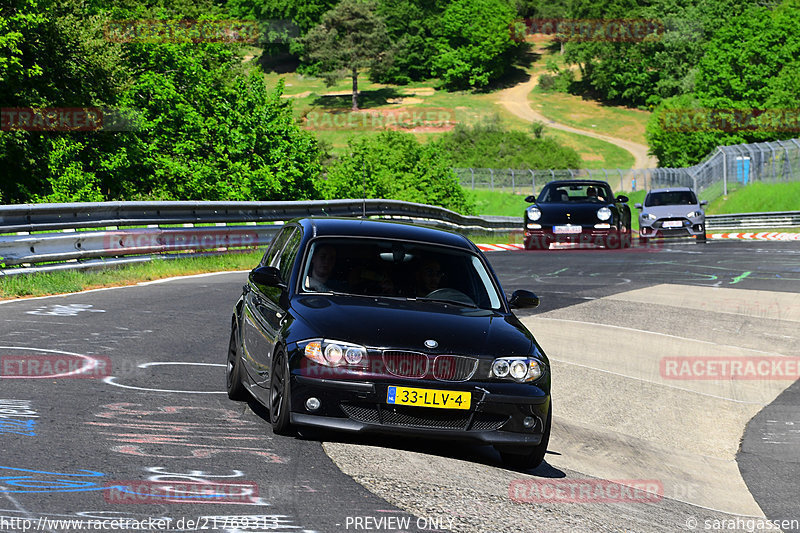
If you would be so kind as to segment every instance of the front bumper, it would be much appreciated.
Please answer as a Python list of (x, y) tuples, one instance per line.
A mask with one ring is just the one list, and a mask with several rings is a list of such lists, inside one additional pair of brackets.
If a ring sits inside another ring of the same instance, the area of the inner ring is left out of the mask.
[(619, 239), (621, 234), (617, 226), (612, 225), (608, 228), (597, 228), (593, 226), (582, 225), (580, 233), (555, 233), (552, 225), (547, 226), (543, 225), (540, 229), (535, 229), (525, 228), (525, 244), (526, 248), (530, 248), (537, 244), (541, 247), (546, 247), (553, 243), (577, 243), (589, 245), (606, 246), (609, 240)]
[[(648, 221), (640, 218), (640, 226), (639, 233), (641, 237), (649, 238), (662, 237), (690, 237), (705, 236), (706, 229), (704, 219), (658, 219), (654, 221)], [(681, 224), (677, 227), (664, 227), (664, 224), (671, 222)]]
[[(290, 419), (293, 424), (357, 433), (393, 434), (431, 438), (454, 439), (492, 445), (521, 445), (532, 446), (540, 443), (550, 404), (549, 394), (534, 385), (506, 382), (440, 382), (395, 378), (365, 382), (314, 378), (293, 373), (291, 380), (291, 408)], [(452, 391), (470, 391), (472, 400), (469, 410), (445, 409), (387, 404), (387, 389), (390, 385)], [(320, 407), (313, 412), (306, 408), (306, 402), (311, 396), (320, 400)], [(523, 421), (527, 418), (535, 423), (527, 429)]]

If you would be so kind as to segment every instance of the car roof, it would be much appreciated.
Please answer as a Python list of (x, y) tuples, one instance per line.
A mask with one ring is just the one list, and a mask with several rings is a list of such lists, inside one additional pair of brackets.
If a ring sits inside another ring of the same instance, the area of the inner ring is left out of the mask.
[(313, 237), (330, 236), (355, 237), (379, 237), (393, 239), (423, 242), (456, 247), (471, 250), (475, 249), (473, 244), (467, 238), (460, 234), (448, 231), (415, 225), (410, 223), (359, 218), (309, 217), (292, 221), (298, 223)]
[(571, 179), (569, 180), (556, 180), (548, 182), (547, 185), (559, 186), (566, 185), (604, 185), (610, 187), (609, 183), (601, 180), (581, 179)]
[(650, 189), (647, 194), (654, 193), (671, 192), (675, 192), (692, 191), (691, 187), (671, 187), (669, 188)]

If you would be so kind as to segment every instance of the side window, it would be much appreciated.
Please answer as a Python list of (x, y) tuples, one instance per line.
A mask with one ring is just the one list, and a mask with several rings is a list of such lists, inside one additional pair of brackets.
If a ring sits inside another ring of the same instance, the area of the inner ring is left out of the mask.
[(270, 244), (261, 261), (259, 266), (268, 266), (273, 264), (273, 262), (283, 249), (287, 241), (293, 232), (295, 228), (289, 227), (283, 227)]
[(284, 281), (288, 283), (293, 265), (298, 252), (302, 237), (300, 230), (296, 230), (291, 235), (279, 258), (278, 264), (273, 265), (280, 269), (281, 275)]

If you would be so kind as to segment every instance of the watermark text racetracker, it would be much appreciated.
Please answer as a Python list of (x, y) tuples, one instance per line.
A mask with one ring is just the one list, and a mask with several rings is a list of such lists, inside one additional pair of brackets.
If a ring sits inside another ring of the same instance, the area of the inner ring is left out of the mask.
[(0, 131), (65, 132), (124, 131), (138, 131), (140, 113), (132, 109), (92, 107), (46, 107), (42, 108), (26, 107), (6, 107), (0, 108)]
[(176, 229), (140, 229), (128, 231), (109, 232), (105, 237), (104, 248), (108, 250), (124, 251), (134, 253), (191, 250), (212, 250), (222, 248), (249, 248), (256, 247), (263, 243), (259, 241), (259, 233), (251, 229), (231, 228), (218, 229), (208, 228), (187, 228), (186, 230)]
[(694, 108), (692, 109), (665, 109), (660, 112), (658, 119), (664, 131), (680, 133), (717, 131), (728, 132), (753, 131), (765, 132), (794, 133), (800, 132), (800, 108), (742, 109), (726, 109)]
[(794, 381), (800, 378), (800, 357), (782, 356), (746, 357), (705, 356), (697, 357), (685, 356), (663, 357), (660, 361), (660, 373), (663, 379), (684, 380), (784, 380)]
[(653, 503), (661, 501), (664, 495), (664, 487), (661, 481), (654, 479), (637, 479), (619, 480), (585, 479), (525, 480), (512, 480), (509, 486), (509, 498), (516, 503), (576, 503), (580, 504), (599, 503)]
[[(202, 43), (256, 43), (261, 35), (261, 24), (256, 21), (234, 20), (192, 20), (188, 19), (176, 20), (133, 19), (127, 20), (112, 20), (105, 25), (104, 32), (106, 40), (117, 43), (179, 43), (183, 42)], [(284, 25), (288, 26), (289, 21), (284, 21)]]
[(84, 379), (101, 379), (111, 375), (111, 359), (106, 356), (83, 356), (63, 354), (53, 355), (26, 355), (0, 355), (0, 378), (29, 378), (52, 379), (61, 378)]
[(305, 116), (304, 125), (307, 129), (318, 130), (337, 130), (344, 129), (357, 131), (362, 130), (398, 129), (409, 130), (448, 130), (453, 128), (458, 121), (465, 122), (468, 117), (463, 112), (459, 118), (455, 109), (436, 107), (414, 107), (390, 109), (353, 111), (309, 111)]
[(581, 42), (588, 41), (627, 42), (635, 42), (647, 39), (660, 39), (665, 31), (665, 26), (661, 21), (653, 19), (597, 19), (530, 18), (516, 21), (511, 26), (512, 39), (516, 41), (524, 41), (526, 35), (542, 34), (554, 36), (554, 40), (562, 42), (571, 41)]
[(239, 503), (246, 504), (251, 503), (258, 498), (258, 487), (256, 483), (251, 481), (201, 481), (168, 481), (129, 480), (125, 481), (115, 481), (107, 483), (108, 490), (103, 492), (105, 501), (109, 503), (124, 504), (201, 503)]

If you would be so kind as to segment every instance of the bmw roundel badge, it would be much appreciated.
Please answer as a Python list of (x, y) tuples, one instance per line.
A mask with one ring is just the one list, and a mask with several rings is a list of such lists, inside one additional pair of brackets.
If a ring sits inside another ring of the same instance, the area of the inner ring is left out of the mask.
[(429, 340), (425, 340), (424, 344), (427, 348), (432, 349), (436, 348), (438, 346), (438, 342), (432, 339), (427, 339)]

